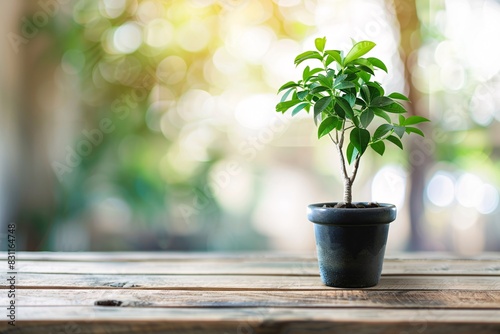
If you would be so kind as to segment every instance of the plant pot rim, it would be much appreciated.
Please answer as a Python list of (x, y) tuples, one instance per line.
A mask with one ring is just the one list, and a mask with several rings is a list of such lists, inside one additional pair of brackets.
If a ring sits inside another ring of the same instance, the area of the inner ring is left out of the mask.
[[(395, 205), (387, 203), (379, 203), (380, 207), (358, 208), (336, 208), (332, 207), (338, 202), (326, 202), (324, 203), (316, 203), (308, 205), (308, 211), (307, 216), (310, 221), (316, 224), (343, 226), (363, 226), (388, 224), (392, 222), (396, 219), (397, 210)], [(368, 202), (355, 202), (357, 203), (368, 204)]]

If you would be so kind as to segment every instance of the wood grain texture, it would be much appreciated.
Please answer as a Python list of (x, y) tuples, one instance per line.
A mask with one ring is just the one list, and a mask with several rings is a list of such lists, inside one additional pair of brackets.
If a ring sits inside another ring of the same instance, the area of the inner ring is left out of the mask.
[[(255, 290), (259, 291), (266, 290), (319, 290), (332, 289), (323, 285), (319, 276), (299, 276), (227, 275), (123, 275), (101, 274), (34, 274), (22, 273), (17, 284), (17, 289), (102, 289), (115, 288), (132, 289), (199, 290)], [(500, 277), (490, 276), (467, 276), (455, 277), (434, 275), (436, 276), (382, 276), (378, 285), (367, 289), (374, 290), (451, 290), (456, 289), (496, 291), (500, 290)]]
[[(87, 289), (73, 290), (69, 294), (67, 290), (25, 289), (17, 292), (16, 299), (18, 304), (24, 306), (88, 306), (97, 305), (129, 307), (194, 307), (198, 308), (209, 307), (282, 307), (290, 308), (321, 307), (337, 308), (341, 307), (364, 308), (372, 307), (387, 308), (457, 309), (500, 309), (500, 291), (479, 291), (457, 290), (436, 291), (432, 290), (422, 291), (408, 290), (404, 291), (350, 290), (339, 289), (298, 291), (293, 290), (241, 291), (197, 290), (139, 290), (133, 289), (91, 290)], [(6, 295), (0, 295), (0, 306), (8, 306), (8, 299)]]
[[(500, 333), (500, 254), (489, 254), (470, 259), (438, 254), (399, 254), (386, 259), (381, 280), (378, 286), (367, 289), (337, 289), (324, 286), (320, 280), (315, 254), (245, 253), (236, 254), (210, 253), (30, 253), (21, 252), (17, 260), (16, 305), (17, 326), (13, 328), (8, 326), (6, 321), (0, 323), (0, 333), (63, 333), (68, 334), (141, 333), (254, 333), (475, 333)], [(5, 308), (9, 302), (6, 283), (0, 282), (0, 306)]]
[[(76, 262), (80, 261), (84, 262), (88, 261), (93, 262), (124, 261), (128, 262), (143, 261), (196, 261), (216, 258), (220, 262), (249, 261), (277, 261), (290, 261), (294, 262), (298, 260), (305, 261), (316, 261), (316, 253), (312, 251), (296, 253), (292, 252), (226, 252), (149, 252), (145, 251), (141, 252), (26, 252), (22, 251), (17, 253), (17, 261), (66, 261)], [(2, 252), (0, 255), (0, 260), (6, 260), (6, 253)], [(448, 256), (444, 253), (443, 256)]]
[(88, 334), (119, 333), (239, 333), (288, 333), (432, 333), (466, 333), (483, 334), (498, 333), (500, 329), (499, 311), (485, 310), (410, 310), (393, 309), (383, 310), (376, 308), (361, 309), (339, 308), (333, 311), (329, 309), (297, 308), (292, 309), (274, 308), (223, 308), (216, 311), (209, 309), (175, 308), (126, 308), (82, 307), (26, 307), (19, 310), (19, 317), (27, 320), (19, 322), (16, 329), (9, 331), (5, 323), (0, 323), (0, 330), (4, 333), (38, 334), (43, 333), (84, 333)]
[[(127, 262), (123, 261), (111, 262), (73, 262), (69, 261), (57, 262), (41, 260), (37, 261), (19, 261), (16, 265), (19, 273), (44, 273), (63, 274), (76, 273), (99, 274), (112, 274), (131, 275), (136, 274), (153, 275), (158, 274), (181, 275), (277, 275), (300, 276), (319, 276), (317, 261), (266, 261), (262, 260), (248, 261), (217, 261), (210, 257), (204, 260), (182, 261), (171, 261), (164, 263), (160, 263), (153, 261), (135, 261)], [(384, 262), (383, 275), (479, 275), (500, 276), (500, 260), (476, 260), (472, 261), (462, 260), (450, 260), (428, 261), (413, 259), (404, 260), (400, 259), (389, 259)]]
[[(228, 252), (151, 252), (144, 251), (140, 252), (29, 252), (21, 251), (17, 253), (17, 261), (69, 261), (73, 262), (82, 261), (98, 262), (121, 261), (131, 262), (140, 261), (192, 261), (216, 259), (221, 262), (244, 261), (286, 261), (290, 262), (305, 261), (317, 262), (316, 254), (314, 251), (308, 252)], [(499, 261), (498, 253), (490, 252), (481, 253), (470, 257), (465, 257), (458, 254), (442, 252), (425, 252), (411, 253), (389, 252), (384, 258), (389, 261), (396, 260), (437, 261), (450, 260), (476, 261), (481, 260), (488, 260)], [(6, 252), (0, 252), (0, 260), (6, 260)]]

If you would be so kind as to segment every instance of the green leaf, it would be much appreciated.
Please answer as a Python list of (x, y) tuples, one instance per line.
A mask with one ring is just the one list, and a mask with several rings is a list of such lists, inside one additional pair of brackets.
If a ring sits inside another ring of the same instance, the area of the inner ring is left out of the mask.
[(314, 118), (315, 118), (322, 112), (327, 109), (332, 101), (332, 97), (331, 96), (327, 96), (320, 99), (315, 103), (314, 108)]
[(379, 107), (385, 111), (392, 113), (405, 113), (407, 112), (405, 108), (401, 105), (399, 103), (393, 102), (393, 103), (388, 105), (382, 106)]
[(372, 64), (367, 59), (363, 58), (360, 58), (353, 61), (352, 60), (352, 64), (358, 65), (362, 65), (368, 67), (372, 70)]
[(392, 136), (389, 136), (385, 139), (391, 142), (397, 146), (401, 149), (403, 149), (403, 145), (399, 138), (396, 137), (396, 136), (390, 135)]
[(347, 159), (349, 164), (353, 164), (352, 163), (357, 157), (359, 153), (352, 143), (349, 143), (347, 147), (346, 154)]
[(367, 60), (374, 66), (383, 70), (387, 73), (388, 73), (387, 67), (386, 66), (382, 61), (377, 58), (373, 57), (369, 57)]
[(347, 74), (343, 74), (338, 76), (335, 78), (334, 86), (335, 84), (335, 86), (340, 84), (341, 83), (347, 78)]
[(338, 124), (337, 125), (336, 130), (341, 131), (341, 130), (343, 126), (345, 121), (344, 120), (340, 120)]
[(354, 88), (355, 86), (352, 82), (346, 81), (344, 81), (339, 84), (334, 86), (333, 88), (336, 89), (341, 90), (343, 89)]
[(336, 97), (336, 104), (338, 104), (344, 112), (347, 117), (351, 119), (353, 119), (354, 115), (353, 109), (351, 107), (349, 103), (345, 98), (341, 97)]
[(405, 122), (405, 117), (401, 114), (398, 115), (399, 120), (399, 124), (400, 126), (404, 126)]
[(357, 150), (362, 155), (366, 149), (370, 141), (370, 135), (369, 131), (365, 129), (356, 128), (352, 129), (352, 130), (350, 134), (350, 141)]
[(310, 67), (308, 66), (306, 66), (303, 71), (302, 78), (305, 83), (309, 77)]
[(368, 73), (372, 75), (374, 75), (374, 72), (370, 67), (362, 65), (359, 65), (357, 68), (363, 72)]
[(355, 73), (347, 73), (347, 76), (345, 80), (353, 82), (353, 83), (358, 80), (358, 75), (356, 74), (360, 72), (359, 71)]
[(387, 97), (383, 96), (377, 96), (371, 101), (370, 106), (372, 107), (381, 108), (389, 105), (394, 103), (395, 102), (391, 99)]
[(414, 127), (406, 127), (406, 133), (410, 134), (411, 133), (415, 133), (423, 137), (425, 136), (423, 132), (419, 129)]
[(359, 79), (360, 77), (362, 81), (366, 83), (370, 81), (371, 75), (368, 73), (364, 72), (360, 72), (358, 73)]
[(354, 60), (357, 59), (362, 56), (368, 52), (376, 45), (374, 42), (368, 41), (363, 41), (356, 43), (351, 49), (346, 56), (344, 60), (344, 65), (345, 65)]
[(324, 69), (320, 68), (315, 68), (311, 70), (309, 66), (306, 66), (304, 69), (302, 77), (304, 83), (308, 82), (315, 74), (319, 72), (324, 71)]
[(302, 103), (296, 106), (292, 112), (291, 116), (292, 115), (293, 116), (295, 115), (307, 106), (309, 105), (309, 102), (305, 102), (303, 103)]
[(363, 100), (359, 98), (356, 98), (355, 100), (355, 104), (356, 104), (362, 107), (362, 109), (366, 108), (367, 106), (366, 102)]
[(315, 94), (317, 94), (321, 92), (329, 90), (329, 88), (324, 86), (318, 86), (314, 88), (309, 92), (314, 95)]
[(424, 122), (429, 122), (430, 120), (424, 117), (420, 116), (409, 116), (402, 125), (412, 125)]
[(294, 61), (295, 65), (298, 65), (304, 61), (310, 59), (317, 59), (321, 61), (323, 60), (322, 56), (316, 51), (307, 51), (300, 54), (296, 57)]
[(335, 71), (332, 69), (328, 68), (327, 71), (327, 77), (334, 78), (335, 76)]
[(375, 115), (381, 118), (382, 118), (389, 123), (392, 121), (390, 117), (386, 112), (381, 109), (377, 108), (374, 108), (372, 109)]
[(381, 124), (375, 131), (373, 137), (374, 140), (378, 140), (380, 139), (393, 129), (393, 126), (390, 124)]
[(310, 71), (308, 76), (308, 80), (309, 79), (316, 74), (322, 71), (324, 71), (324, 69), (322, 68), (315, 68), (311, 70)]
[(367, 85), (362, 85), (360, 91), (361, 96), (364, 101), (368, 104), (371, 102), (371, 96), (370, 91)]
[(285, 95), (284, 93), (280, 101), (281, 102), (287, 101), (286, 100), (290, 94), (291, 92), (295, 90), (295, 87), (293, 87), (291, 88), (285, 92)]
[(315, 45), (317, 50), (321, 52), (323, 52), (326, 42), (326, 37), (322, 37), (324, 38), (316, 38), (315, 41)]
[(352, 121), (354, 124), (356, 128), (360, 128), (360, 124), (359, 117), (353, 116)]
[(402, 138), (405, 132), (405, 127), (403, 126), (393, 126), (394, 132), (401, 138)]
[(330, 117), (325, 118), (321, 123), (318, 128), (318, 139), (326, 135), (336, 128), (339, 122), (339, 118), (335, 117), (330, 116)]
[(394, 92), (390, 94), (387, 96), (393, 99), (408, 101), (410, 101), (406, 96), (400, 93)]
[(290, 81), (286, 83), (279, 88), (278, 93), (279, 93), (284, 90), (292, 87), (296, 87), (300, 85), (299, 84), (295, 82), (291, 81)]
[(362, 126), (365, 128), (367, 128), (372, 121), (374, 117), (374, 112), (370, 109), (365, 109), (367, 110), (363, 111), (360, 117), (360, 121)]
[(370, 146), (372, 149), (380, 155), (382, 156), (384, 154), (385, 150), (385, 145), (383, 141), (376, 141), (378, 142), (371, 143)]
[(342, 66), (342, 60), (341, 56), (340, 51), (334, 50), (328, 50), (324, 52), (329, 56), (332, 57), (334, 61), (335, 61), (340, 65)]
[(281, 102), (276, 105), (276, 111), (279, 112), (285, 113), (288, 109), (297, 104), (301, 102), (300, 100), (296, 99), (289, 101)]
[(348, 101), (351, 107), (355, 107), (354, 106), (356, 102), (356, 96), (353, 94), (347, 94), (341, 97), (345, 98)]
[(325, 76), (321, 74), (317, 76), (317, 80), (321, 83), (321, 85), (325, 86), (329, 88), (332, 88), (333, 86), (333, 79), (330, 77)]
[(297, 96), (301, 101), (305, 99), (304, 98), (309, 94), (309, 91), (306, 90), (304, 91), (297, 92)]
[(381, 85), (377, 82), (366, 82), (366, 84), (369, 88), (370, 90), (371, 98), (373, 99), (378, 96), (384, 96), (384, 90)]
[(341, 119), (345, 119), (345, 112), (343, 108), (341, 107), (339, 103), (335, 103), (334, 106), (334, 110), (337, 116)]

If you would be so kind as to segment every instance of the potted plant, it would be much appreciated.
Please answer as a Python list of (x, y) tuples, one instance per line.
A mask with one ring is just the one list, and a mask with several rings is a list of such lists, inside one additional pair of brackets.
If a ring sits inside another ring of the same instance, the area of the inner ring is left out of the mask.
[(282, 113), (291, 110), (292, 117), (301, 111), (312, 112), (317, 128), (318, 139), (328, 136), (337, 149), (344, 186), (344, 199), (338, 202), (312, 204), (308, 206), (308, 218), (314, 225), (319, 266), (322, 280), (326, 286), (345, 287), (367, 287), (376, 285), (380, 279), (389, 225), (396, 217), (396, 207), (392, 204), (352, 201), (352, 186), (357, 174), (362, 157), (368, 148), (383, 156), (387, 143), (403, 149), (401, 139), (404, 135), (413, 133), (423, 136), (423, 132), (414, 125), (429, 120), (420, 116), (404, 117), (407, 111), (400, 101), (409, 101), (405, 95), (397, 92), (386, 94), (381, 84), (374, 80), (376, 70), (388, 71), (386, 65), (380, 60), (374, 57), (362, 58), (375, 46), (375, 42), (367, 41), (356, 42), (345, 56), (341, 50), (325, 50), (326, 37), (315, 39), (316, 50), (303, 52), (295, 58), (295, 66), (307, 61), (318, 65), (313, 67), (305, 66), (300, 80), (287, 82), (279, 89), (278, 93), (284, 92), (280, 101), (276, 106), (276, 111)]

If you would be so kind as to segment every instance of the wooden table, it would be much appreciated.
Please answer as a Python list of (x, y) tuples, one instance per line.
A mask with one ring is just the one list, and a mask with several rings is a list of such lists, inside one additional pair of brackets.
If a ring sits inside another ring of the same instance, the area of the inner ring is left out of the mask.
[(0, 303), (2, 310), (0, 333), (57, 333), (72, 334), (95, 333), (246, 333), (500, 333), (500, 254), (486, 254), (474, 259), (446, 258), (433, 254), (423, 254), (386, 257), (382, 278), (378, 286), (367, 289), (336, 289), (322, 286), (319, 276), (315, 254), (296, 255), (273, 253), (217, 254), (209, 253), (31, 253), (17, 253), (15, 293), (16, 327), (8, 325), (6, 314), (12, 298), (8, 298), (7, 270), (2, 270)]

